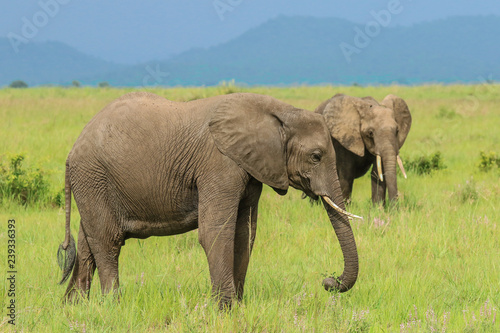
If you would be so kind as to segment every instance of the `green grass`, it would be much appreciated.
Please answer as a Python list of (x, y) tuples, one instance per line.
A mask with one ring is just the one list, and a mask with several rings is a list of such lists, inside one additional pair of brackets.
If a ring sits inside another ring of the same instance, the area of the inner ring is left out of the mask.
[[(398, 207), (384, 208), (371, 206), (369, 177), (365, 176), (355, 182), (353, 200), (348, 210), (366, 219), (352, 222), (360, 258), (360, 277), (352, 290), (344, 294), (326, 293), (321, 285), (324, 275), (343, 271), (342, 254), (324, 209), (301, 199), (296, 190), (281, 198), (266, 186), (260, 202), (257, 238), (249, 269), (244, 300), (229, 313), (220, 313), (210, 297), (210, 284), (207, 261), (197, 238), (197, 231), (170, 237), (154, 237), (144, 240), (129, 239), (120, 256), (121, 302), (101, 296), (98, 275), (94, 279), (90, 300), (72, 306), (60, 304), (65, 287), (57, 285), (61, 275), (56, 260), (56, 251), (64, 236), (64, 210), (48, 204), (21, 206), (6, 197), (0, 208), (1, 271), (6, 273), (7, 219), (16, 218), (17, 280), (16, 284), (17, 330), (25, 332), (151, 332), (169, 330), (175, 332), (456, 332), (500, 332), (500, 226), (500, 172), (494, 168), (484, 173), (479, 167), (480, 150), (500, 155), (500, 90), (498, 85), (452, 86), (431, 85), (418, 87), (299, 87), (281, 88), (267, 87), (245, 88), (229, 86), (202, 88), (151, 89), (172, 100), (189, 100), (234, 91), (248, 91), (270, 95), (302, 108), (313, 109), (322, 101), (339, 92), (357, 96), (371, 95), (380, 100), (390, 92), (405, 98), (412, 112), (413, 125), (401, 154), (404, 159), (413, 160), (439, 151), (447, 168), (423, 175), (408, 171), (408, 179), (399, 178), (400, 203)], [(51, 192), (55, 193), (63, 187), (65, 159), (78, 135), (93, 115), (115, 98), (131, 90), (107, 88), (32, 88), (0, 90), (0, 155), (24, 153), (26, 164), (46, 169)], [(2, 278), (0, 284), (0, 301), (3, 311), (0, 317), (0, 331), (12, 330), (5, 317), (7, 296), (6, 278)], [(73, 205), (72, 232), (76, 238), (79, 218), (77, 210)]]

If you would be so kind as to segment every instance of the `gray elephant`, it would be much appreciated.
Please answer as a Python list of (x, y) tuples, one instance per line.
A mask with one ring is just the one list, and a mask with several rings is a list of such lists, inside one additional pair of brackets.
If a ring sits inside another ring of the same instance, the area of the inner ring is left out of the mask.
[[(114, 101), (97, 114), (86, 126), (74, 145), (66, 161), (66, 236), (57, 253), (63, 273), (62, 284), (73, 273), (64, 297), (70, 301), (81, 296), (88, 297), (93, 273), (98, 268), (102, 292), (116, 291), (119, 285), (118, 272), (118, 257), (126, 239), (179, 234), (199, 228), (199, 240), (207, 256), (213, 291), (221, 308), (230, 307), (233, 299), (241, 300), (250, 256), (256, 233), (258, 204), (263, 182), (283, 196), (290, 186), (303, 191), (312, 198), (321, 198), (339, 240), (344, 257), (344, 273), (338, 278), (326, 278), (323, 282), (325, 288), (346, 291), (354, 285), (358, 272), (358, 256), (337, 176), (332, 176), (331, 169), (335, 169), (335, 154), (324, 119), (318, 114), (298, 109), (268, 96), (245, 93), (232, 94), (185, 102), (173, 102), (153, 94), (141, 92), (128, 94)], [(70, 230), (71, 191), (73, 193), (81, 216), (77, 254)]]
[(358, 98), (341, 94), (337, 94), (320, 105), (315, 111), (323, 115), (330, 131), (337, 158), (336, 163), (339, 178), (344, 198), (350, 200), (354, 179), (363, 176), (373, 164), (371, 175), (372, 193), (372, 203), (385, 203), (386, 189), (391, 202), (398, 198), (396, 164), (397, 163), (406, 179), (406, 175), (399, 152), (409, 132), (412, 121), (410, 111), (407, 104), (403, 99), (391, 94), (387, 96), (379, 103), (371, 97)]

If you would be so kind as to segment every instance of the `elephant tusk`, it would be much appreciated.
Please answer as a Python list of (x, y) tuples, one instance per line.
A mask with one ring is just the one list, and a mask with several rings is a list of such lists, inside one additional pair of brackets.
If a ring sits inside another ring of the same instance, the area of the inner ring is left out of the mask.
[(377, 155), (376, 158), (377, 170), (380, 181), (384, 181), (383, 177), (382, 168), (382, 161), (380, 155)]
[(407, 179), (407, 175), (404, 168), (403, 163), (399, 155), (397, 155), (397, 161), (400, 168), (405, 179)]
[(323, 199), (334, 209), (338, 212), (343, 214), (349, 217), (350, 218), (354, 218), (363, 219), (363, 217), (355, 215), (344, 210), (334, 203), (329, 197), (325, 196), (323, 196)]

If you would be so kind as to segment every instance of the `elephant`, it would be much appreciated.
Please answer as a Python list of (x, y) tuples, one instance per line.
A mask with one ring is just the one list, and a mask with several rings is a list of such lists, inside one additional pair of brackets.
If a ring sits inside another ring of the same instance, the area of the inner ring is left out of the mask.
[(373, 164), (371, 175), (372, 199), (373, 204), (386, 204), (386, 191), (391, 202), (395, 202), (398, 197), (396, 163), (398, 164), (404, 177), (407, 178), (399, 152), (408, 135), (412, 123), (412, 119), (408, 105), (402, 98), (389, 94), (379, 103), (372, 97), (359, 98), (342, 94), (338, 94), (320, 104), (315, 112), (323, 115), (331, 134), (333, 144), (336, 154), (336, 163), (338, 175), (344, 198), (350, 203), (354, 179), (363, 176)]
[[(344, 272), (338, 277), (328, 277), (323, 280), (324, 289), (343, 292), (352, 288), (358, 276), (358, 254), (349, 219), (356, 216), (346, 212), (338, 177), (329, 171), (335, 168), (335, 153), (323, 117), (310, 111), (299, 109), (269, 96), (247, 93), (237, 93), (184, 102), (171, 101), (152, 93), (136, 92), (127, 94), (112, 102), (94, 116), (80, 134), (66, 160), (65, 183), (66, 230), (64, 242), (59, 246), (58, 257), (63, 274), (60, 285), (73, 273), (63, 299), (67, 303), (88, 297), (93, 274), (98, 269), (102, 294), (111, 292), (119, 298), (118, 260), (121, 248), (127, 239), (181, 234), (198, 228), (199, 241), (207, 257), (213, 295), (221, 309), (230, 308), (233, 300), (242, 301), (246, 273), (256, 234), (259, 199), (264, 183), (284, 196), (290, 186), (317, 200), (321, 199), (339, 241), (344, 258)], [(77, 250), (70, 230), (71, 192), (81, 215)]]

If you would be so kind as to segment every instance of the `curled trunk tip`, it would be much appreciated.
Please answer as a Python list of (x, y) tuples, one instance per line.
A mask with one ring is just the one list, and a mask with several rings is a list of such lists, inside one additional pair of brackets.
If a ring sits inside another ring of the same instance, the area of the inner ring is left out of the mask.
[(350, 284), (348, 284), (344, 283), (343, 278), (342, 276), (337, 278), (335, 277), (329, 277), (324, 279), (323, 281), (323, 285), (326, 291), (332, 291), (345, 292), (349, 290), (354, 286), (355, 282), (355, 280)]

